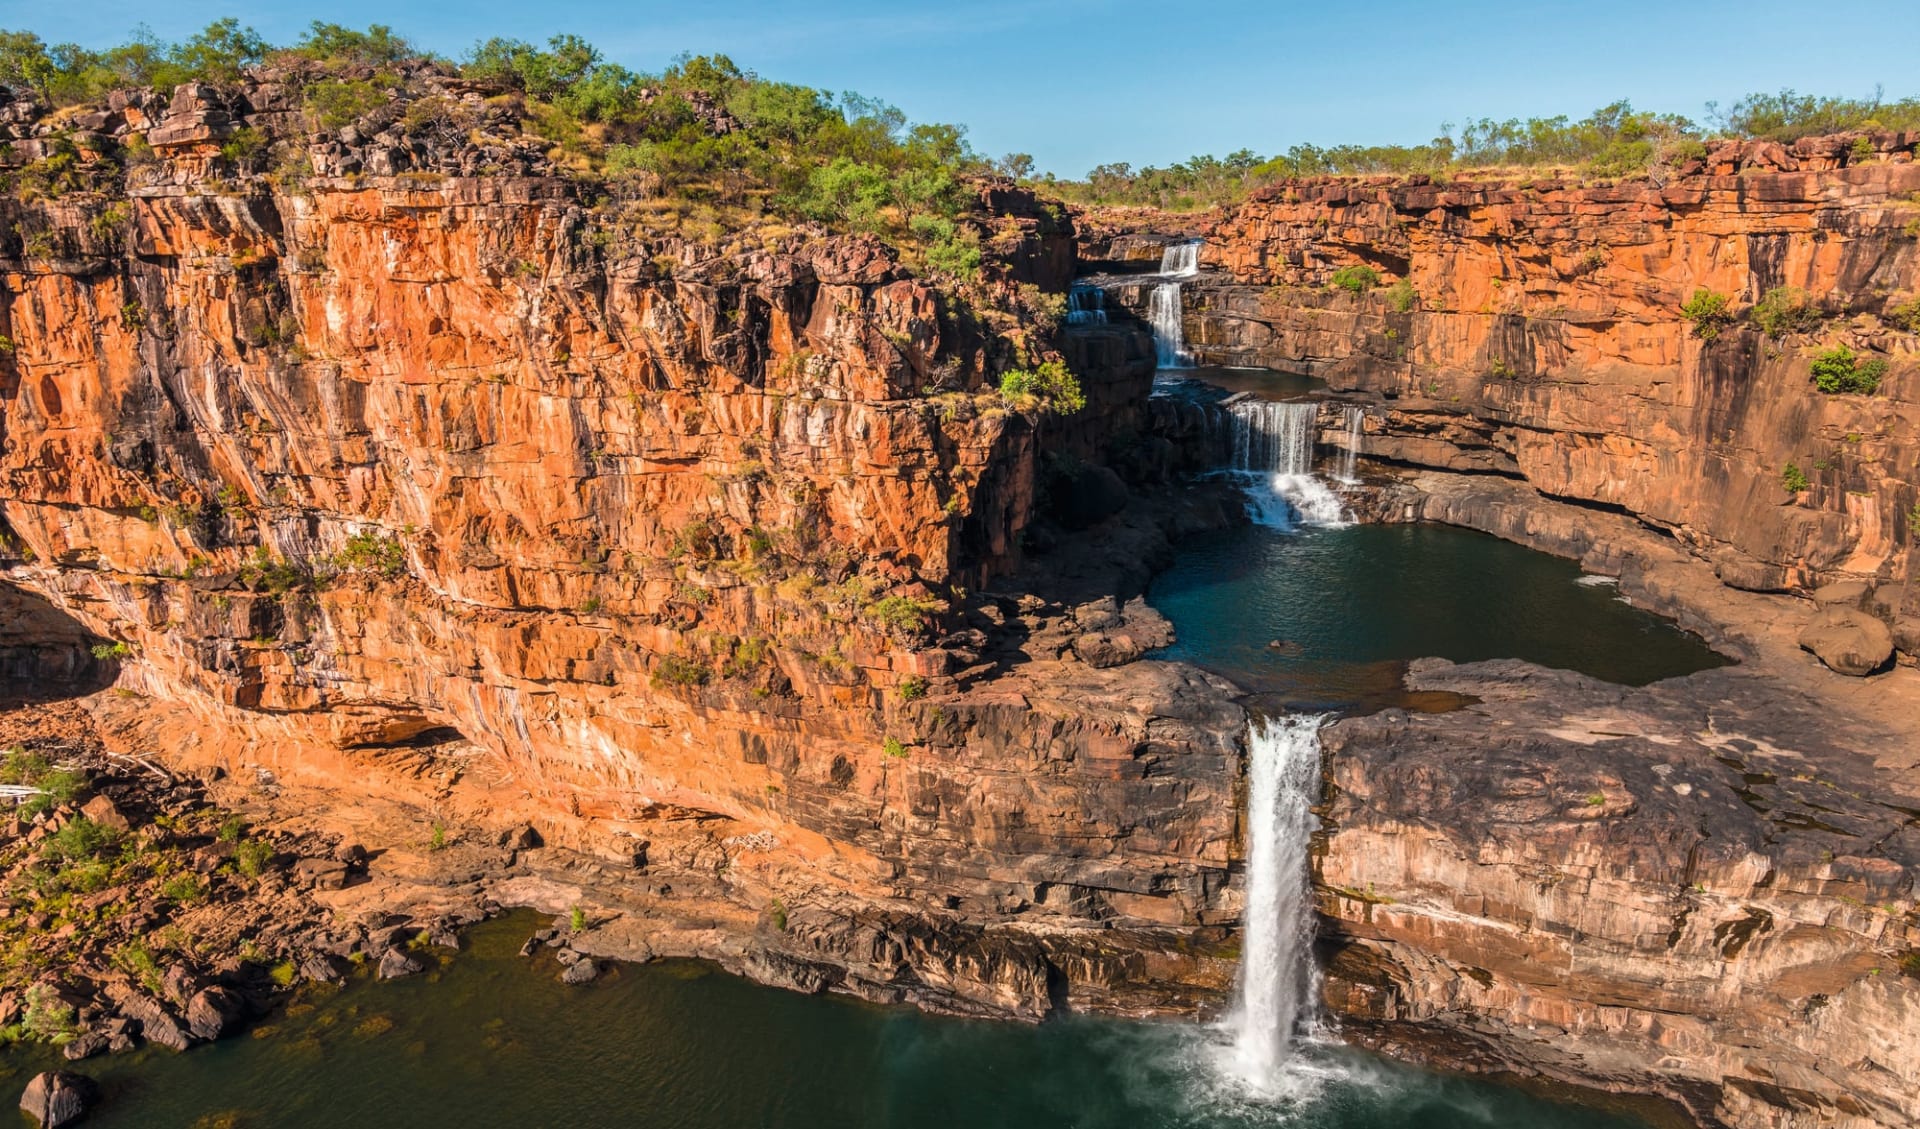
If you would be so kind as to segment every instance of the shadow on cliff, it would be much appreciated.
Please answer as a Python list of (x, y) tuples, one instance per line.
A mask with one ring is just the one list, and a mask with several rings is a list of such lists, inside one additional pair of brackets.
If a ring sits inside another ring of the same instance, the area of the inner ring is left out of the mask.
[(119, 661), (104, 652), (111, 644), (90, 633), (80, 622), (42, 598), (5, 581), (0, 581), (0, 708), (29, 703), (61, 700), (89, 695), (111, 686), (119, 675)]

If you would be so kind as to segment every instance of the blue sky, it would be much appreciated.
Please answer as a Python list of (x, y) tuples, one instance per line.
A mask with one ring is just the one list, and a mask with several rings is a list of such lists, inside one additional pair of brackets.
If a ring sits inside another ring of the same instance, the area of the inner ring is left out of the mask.
[(357, 26), (383, 21), (428, 48), (457, 57), (478, 38), (496, 34), (539, 41), (562, 30), (582, 35), (631, 68), (655, 71), (681, 51), (721, 52), (768, 77), (884, 98), (917, 119), (962, 122), (983, 153), (1034, 153), (1041, 168), (1076, 177), (1097, 163), (1164, 164), (1202, 151), (1222, 154), (1244, 146), (1266, 155), (1296, 144), (1419, 142), (1434, 136), (1443, 120), (1584, 113), (1622, 96), (1645, 108), (1702, 116), (1705, 101), (1782, 88), (1865, 97), (1880, 83), (1890, 97), (1920, 94), (1913, 58), (1920, 35), (1920, 2), (1869, 0), (1819, 7), (1773, 0), (1511, 4), (1464, 0), (1448, 3), (1159, 0), (956, 0), (938, 4), (865, 0), (729, 0), (725, 4), (646, 0), (348, 0), (323, 5), (236, 3), (231, 0), (0, 0), (0, 27), (35, 30), (48, 40), (105, 46), (143, 22), (164, 38), (181, 38), (221, 15), (236, 15), (276, 42), (291, 41), (314, 17)]

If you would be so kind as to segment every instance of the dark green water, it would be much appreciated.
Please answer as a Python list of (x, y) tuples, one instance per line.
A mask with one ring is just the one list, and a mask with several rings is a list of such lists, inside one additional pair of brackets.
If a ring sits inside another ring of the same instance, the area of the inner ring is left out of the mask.
[(1273, 703), (1297, 709), (1335, 709), (1389, 704), (1397, 700), (1404, 661), (1429, 655), (1462, 662), (1515, 657), (1632, 686), (1725, 664), (1725, 660), (1670, 622), (1621, 602), (1613, 585), (1583, 585), (1577, 565), (1482, 534), (1436, 524), (1283, 530), (1258, 525), (1195, 538), (1185, 543), (1173, 568), (1154, 581), (1148, 600), (1175, 624), (1179, 641), (1162, 656), (1190, 661), (1225, 674)]
[[(1203, 1033), (1193, 1028), (1086, 1019), (1029, 1026), (954, 1020), (765, 988), (685, 962), (623, 967), (584, 988), (559, 984), (552, 960), (523, 961), (514, 951), (539, 920), (524, 913), (476, 928), (463, 951), (431, 977), (384, 983), (362, 982), (314, 996), (255, 1031), (181, 1055), (155, 1050), (82, 1064), (107, 1091), (94, 1129), (330, 1129), (375, 1125), (493, 1129), (682, 1129), (924, 1127), (1019, 1129), (1223, 1129), (1284, 1125), (1312, 1129), (1634, 1129), (1636, 1123), (1482, 1084), (1436, 1078), (1341, 1048), (1312, 1053), (1320, 1093), (1290, 1112), (1244, 1105), (1215, 1079)], [(6, 1060), (12, 1087), (49, 1062), (43, 1053), (15, 1051)]]

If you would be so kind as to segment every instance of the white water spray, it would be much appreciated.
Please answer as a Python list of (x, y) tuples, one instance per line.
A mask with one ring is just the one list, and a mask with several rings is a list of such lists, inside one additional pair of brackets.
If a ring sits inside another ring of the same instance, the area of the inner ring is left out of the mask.
[(1232, 469), (1262, 480), (1248, 487), (1256, 522), (1288, 529), (1297, 522), (1315, 525), (1342, 525), (1348, 517), (1340, 497), (1313, 473), (1314, 449), (1319, 404), (1311, 401), (1279, 402), (1250, 398), (1233, 400), (1227, 405), (1228, 449)]
[(1189, 278), (1198, 274), (1198, 255), (1203, 243), (1200, 239), (1179, 243), (1169, 244), (1164, 247), (1159, 275), (1169, 278)]
[(1249, 730), (1249, 781), (1245, 926), (1236, 1005), (1225, 1025), (1232, 1038), (1228, 1068), (1241, 1083), (1263, 1098), (1295, 1099), (1311, 1080), (1309, 1073), (1290, 1074), (1285, 1068), (1317, 1014), (1318, 975), (1312, 954), (1314, 913), (1309, 864), (1310, 841), (1319, 824), (1311, 809), (1320, 791), (1320, 732), (1325, 715), (1290, 715), (1253, 722)]
[(1184, 338), (1182, 287), (1178, 279), (1194, 277), (1198, 272), (1198, 257), (1202, 242), (1197, 240), (1164, 246), (1159, 275), (1164, 280), (1155, 285), (1149, 296), (1149, 321), (1155, 338), (1158, 368), (1192, 368), (1195, 360), (1185, 347)]

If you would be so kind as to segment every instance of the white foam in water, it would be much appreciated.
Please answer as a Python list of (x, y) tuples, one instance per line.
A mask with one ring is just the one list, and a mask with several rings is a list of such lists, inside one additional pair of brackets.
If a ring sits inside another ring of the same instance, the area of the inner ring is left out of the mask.
[(1231, 1038), (1217, 1061), (1222, 1073), (1260, 1101), (1296, 1102), (1311, 1097), (1338, 1068), (1301, 1058), (1302, 1038), (1310, 1034), (1317, 1011), (1318, 974), (1312, 956), (1314, 909), (1308, 862), (1311, 836), (1319, 826), (1311, 808), (1318, 794), (1321, 775), (1319, 734), (1325, 715), (1291, 715), (1253, 722), (1249, 730), (1249, 785), (1244, 939), (1235, 1007), (1222, 1026)]
[(1580, 586), (1589, 587), (1613, 586), (1619, 583), (1618, 578), (1612, 576), (1593, 574), (1580, 576), (1574, 583)]
[(1349, 516), (1341, 498), (1313, 472), (1315, 431), (1319, 404), (1312, 402), (1281, 402), (1247, 399), (1229, 404), (1226, 442), (1232, 470), (1243, 479), (1252, 518), (1258, 524), (1287, 529), (1300, 524), (1337, 527), (1347, 524)]

